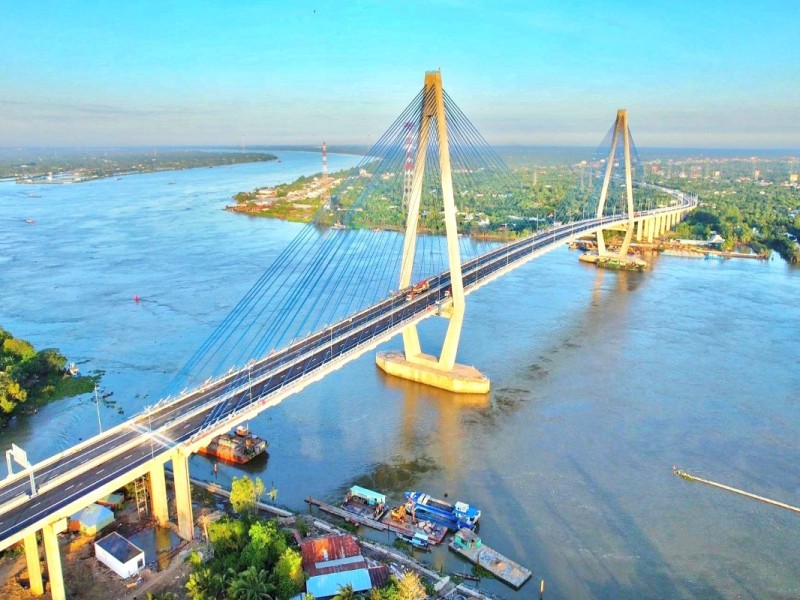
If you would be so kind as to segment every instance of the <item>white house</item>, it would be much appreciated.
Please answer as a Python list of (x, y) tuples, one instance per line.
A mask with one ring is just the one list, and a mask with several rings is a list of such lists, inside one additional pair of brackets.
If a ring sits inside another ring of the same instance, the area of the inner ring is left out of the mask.
[(103, 563), (122, 578), (127, 578), (135, 575), (144, 567), (145, 561), (144, 551), (116, 532), (112, 533), (95, 542), (95, 552), (97, 560)]

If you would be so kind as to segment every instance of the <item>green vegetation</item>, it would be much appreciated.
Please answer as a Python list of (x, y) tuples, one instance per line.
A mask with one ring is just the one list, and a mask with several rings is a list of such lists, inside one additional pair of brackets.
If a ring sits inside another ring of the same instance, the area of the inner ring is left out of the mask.
[[(800, 263), (800, 248), (789, 236), (800, 237), (800, 190), (797, 186), (787, 185), (780, 181), (756, 181), (733, 170), (732, 175), (726, 176), (681, 179), (671, 178), (662, 183), (666, 186), (697, 193), (700, 203), (699, 208), (688, 214), (685, 220), (675, 228), (675, 236), (679, 238), (707, 239), (714, 231), (726, 239), (721, 248), (729, 251), (736, 246), (748, 246), (758, 253), (764, 253), (771, 249), (776, 251), (788, 262), (795, 264)], [(747, 161), (747, 166), (751, 171), (752, 167)]]
[(93, 377), (71, 377), (67, 369), (67, 359), (55, 349), (49, 348), (37, 352), (29, 342), (15, 337), (0, 327), (0, 426), (5, 425), (11, 417), (26, 409), (31, 410), (37, 406), (53, 400), (92, 391), (96, 382)]
[(238, 514), (255, 514), (257, 511), (257, 505), (264, 493), (265, 489), (264, 485), (261, 479), (257, 477), (253, 480), (246, 476), (242, 476), (241, 478), (233, 477), (231, 490), (230, 501), (234, 511)]
[(279, 530), (275, 520), (260, 520), (247, 513), (238, 519), (225, 517), (209, 525), (208, 534), (213, 554), (211, 558), (204, 562), (197, 554), (192, 559), (192, 572), (186, 585), (187, 595), (191, 600), (208, 600), (225, 598), (240, 599), (272, 599), (287, 600), (303, 589), (304, 581), (299, 552), (287, 545), (292, 538)]
[(111, 148), (113, 149), (84, 149), (71, 151), (62, 149), (19, 150), (12, 155), (0, 154), (0, 178), (14, 178), (21, 183), (58, 183), (66, 178), (71, 182), (77, 180), (81, 181), (130, 174), (216, 166), (276, 160), (276, 156), (263, 152), (231, 152), (176, 149), (156, 149), (152, 150)]

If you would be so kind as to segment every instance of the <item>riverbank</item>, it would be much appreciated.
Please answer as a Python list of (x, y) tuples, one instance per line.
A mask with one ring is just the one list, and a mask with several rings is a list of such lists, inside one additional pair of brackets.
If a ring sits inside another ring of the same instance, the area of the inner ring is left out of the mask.
[(209, 168), (256, 162), (265, 162), (277, 160), (277, 156), (262, 152), (234, 152), (187, 150), (155, 150), (151, 152), (139, 151), (115, 151), (78, 156), (68, 156), (60, 159), (51, 157), (34, 157), (26, 162), (22, 159), (18, 159), (12, 164), (0, 164), (0, 177), (12, 179), (18, 184), (57, 185), (70, 184), (109, 178), (120, 178), (130, 175), (201, 168)]
[(78, 367), (73, 363), (67, 365), (67, 360), (57, 349), (47, 348), (37, 352), (27, 340), (16, 338), (9, 332), (0, 327), (0, 428), (7, 426), (15, 416), (35, 413), (44, 404), (60, 399), (91, 392), (95, 387), (99, 377), (80, 376)]

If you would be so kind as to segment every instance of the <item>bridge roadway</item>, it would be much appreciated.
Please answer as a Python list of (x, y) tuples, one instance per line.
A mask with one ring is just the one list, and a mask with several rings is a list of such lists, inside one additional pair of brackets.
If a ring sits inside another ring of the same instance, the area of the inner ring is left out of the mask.
[[(244, 411), (266, 409), (265, 402), (274, 399), (270, 406), (308, 385), (303, 380), (324, 366), (340, 361), (336, 368), (392, 337), (405, 326), (436, 314), (438, 305), (447, 299), (445, 293), (450, 287), (449, 270), (429, 279), (429, 289), (408, 301), (405, 289), (356, 314), (310, 335), (239, 370), (207, 382), (202, 386), (172, 400), (166, 399), (122, 424), (55, 456), (34, 465), (34, 475), (38, 490), (36, 497), (31, 497), (28, 473), (20, 472), (0, 481), (0, 551), (18, 540), (34, 526), (46, 521), (48, 516), (137, 467), (166, 453), (180, 443), (189, 445), (230, 428)], [(465, 293), (471, 292), (515, 267), (570, 240), (626, 221), (625, 215), (615, 215), (561, 225), (498, 248), (463, 264), (462, 271)], [(637, 213), (636, 219), (693, 208), (696, 200), (676, 191), (679, 205)]]

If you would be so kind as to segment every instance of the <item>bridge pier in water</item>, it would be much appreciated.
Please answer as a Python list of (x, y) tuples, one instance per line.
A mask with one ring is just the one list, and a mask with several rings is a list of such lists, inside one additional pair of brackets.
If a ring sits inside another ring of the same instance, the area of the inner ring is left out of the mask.
[(450, 320), (439, 359), (422, 352), (416, 325), (410, 325), (403, 330), (404, 352), (385, 352), (377, 354), (376, 365), (388, 374), (457, 393), (488, 393), (491, 381), (473, 367), (455, 364), (465, 309), (465, 296), (463, 286), (452, 177), (444, 99), (440, 71), (425, 73), (424, 88), (418, 147), (415, 160), (406, 227), (400, 278), (400, 289), (408, 288), (411, 282), (415, 254), (420, 205), (428, 146), (431, 137), (438, 139), (439, 167), (451, 284), (450, 307), (441, 314)]

